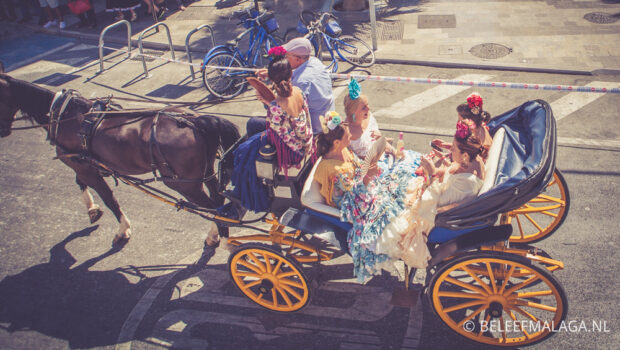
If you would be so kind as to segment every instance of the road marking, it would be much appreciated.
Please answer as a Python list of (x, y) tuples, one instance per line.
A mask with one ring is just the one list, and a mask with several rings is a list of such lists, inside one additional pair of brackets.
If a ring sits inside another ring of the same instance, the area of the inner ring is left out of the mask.
[(45, 57), (59, 51), (66, 49), (76, 44), (73, 42), (71, 42), (45, 52), (22, 61), (14, 64), (5, 68), (5, 71), (12, 71), (30, 64), (36, 62)]
[[(400, 119), (419, 111), (438, 102), (446, 99), (464, 91), (473, 88), (468, 85), (459, 86), (441, 85), (427, 90), (421, 93), (411, 96), (388, 107), (374, 112), (375, 117), (383, 117)], [(475, 81), (486, 81), (493, 77), (489, 75), (475, 74), (467, 74), (455, 78), (452, 80)]]
[[(572, 92), (551, 103), (550, 104), (552, 110), (556, 120), (558, 121), (582, 108), (592, 102), (603, 96), (603, 94), (593, 93)], [(604, 82), (594, 81), (584, 86), (592, 87), (598, 85), (609, 84), (609, 82)]]

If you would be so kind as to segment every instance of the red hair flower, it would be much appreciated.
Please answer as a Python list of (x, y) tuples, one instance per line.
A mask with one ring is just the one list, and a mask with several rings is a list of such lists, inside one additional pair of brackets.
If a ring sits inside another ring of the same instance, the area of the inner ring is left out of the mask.
[(455, 137), (460, 140), (465, 140), (471, 135), (471, 131), (469, 126), (465, 123), (464, 123), (460, 121), (456, 124), (457, 131), (456, 129)]
[(468, 106), (473, 114), (477, 115), (480, 114), (481, 110), (482, 110), (483, 100), (480, 95), (476, 93), (472, 93), (467, 99)]
[(270, 56), (274, 58), (277, 57), (284, 57), (287, 51), (285, 50), (283, 46), (275, 46), (277, 47), (272, 47), (268, 52), (268, 56)]

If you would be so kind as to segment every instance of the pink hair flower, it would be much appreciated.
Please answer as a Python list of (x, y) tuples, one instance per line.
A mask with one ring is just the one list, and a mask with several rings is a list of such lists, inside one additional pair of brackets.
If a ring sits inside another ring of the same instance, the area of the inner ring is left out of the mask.
[(478, 94), (476, 93), (472, 93), (471, 95), (467, 97), (467, 100), (468, 106), (473, 114), (477, 115), (480, 114), (480, 113), (482, 109), (483, 101), (482, 97)]
[(471, 132), (469, 126), (465, 123), (458, 121), (456, 125), (457, 130), (456, 131), (455, 136), (456, 138), (461, 140), (465, 140), (470, 136)]
[(268, 56), (274, 57), (283, 57), (287, 53), (286, 48), (285, 50), (283, 46), (275, 46), (277, 47), (272, 47), (268, 52)]

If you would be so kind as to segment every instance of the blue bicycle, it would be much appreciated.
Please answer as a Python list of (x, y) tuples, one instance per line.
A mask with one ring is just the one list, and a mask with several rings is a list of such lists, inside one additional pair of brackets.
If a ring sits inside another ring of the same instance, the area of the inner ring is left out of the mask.
[[(230, 99), (241, 93), (247, 85), (246, 77), (253, 76), (252, 72), (243, 68), (263, 67), (266, 63), (266, 54), (271, 47), (281, 45), (282, 40), (273, 34), (279, 28), (273, 13), (261, 12), (248, 8), (232, 13), (241, 21), (237, 24), (241, 24), (247, 29), (232, 40), (223, 45), (214, 46), (204, 57), (202, 69), (204, 85), (211, 94), (222, 99)], [(248, 37), (249, 48), (244, 52), (239, 48), (240, 42), (246, 37)]]
[(342, 31), (335, 17), (330, 13), (325, 12), (320, 14), (305, 9), (300, 15), (298, 24), (296, 28), (290, 28), (285, 32), (284, 41), (287, 42), (293, 38), (302, 36), (308, 38), (312, 44), (315, 57), (321, 58), (321, 51), (323, 46), (330, 52), (331, 62), (328, 68), (331, 67), (333, 72), (338, 71), (338, 66), (337, 57), (357, 67), (371, 67), (375, 62), (375, 56), (373, 51), (369, 45), (359, 38), (347, 35), (342, 35)]

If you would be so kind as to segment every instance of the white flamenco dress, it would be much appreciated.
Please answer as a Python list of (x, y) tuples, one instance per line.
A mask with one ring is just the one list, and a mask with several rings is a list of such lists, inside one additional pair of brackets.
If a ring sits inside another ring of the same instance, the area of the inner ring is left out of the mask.
[(420, 198), (419, 193), (423, 184), (423, 179), (419, 177), (412, 180), (408, 185), (406, 198), (407, 208), (389, 222), (376, 242), (375, 252), (379, 254), (385, 254), (394, 259), (402, 259), (408, 266), (416, 268), (426, 268), (431, 257), (426, 243), (428, 234), (434, 226), (435, 217), (437, 213), (437, 208), (454, 203), (465, 201), (475, 198), (482, 185), (483, 181), (473, 174), (467, 173), (446, 174), (442, 183), (435, 181), (425, 190)]

